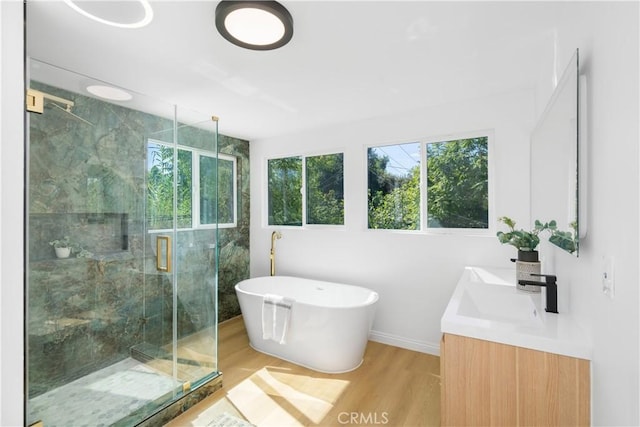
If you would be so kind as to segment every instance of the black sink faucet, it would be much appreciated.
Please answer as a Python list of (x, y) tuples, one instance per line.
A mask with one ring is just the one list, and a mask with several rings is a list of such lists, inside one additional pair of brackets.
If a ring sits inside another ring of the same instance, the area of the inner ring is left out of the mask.
[(552, 313), (558, 313), (557, 308), (557, 277), (554, 275), (550, 275), (530, 273), (531, 276), (544, 277), (546, 282), (534, 281), (522, 280), (518, 280), (519, 285), (528, 285), (535, 286), (546, 287), (546, 306), (545, 311)]

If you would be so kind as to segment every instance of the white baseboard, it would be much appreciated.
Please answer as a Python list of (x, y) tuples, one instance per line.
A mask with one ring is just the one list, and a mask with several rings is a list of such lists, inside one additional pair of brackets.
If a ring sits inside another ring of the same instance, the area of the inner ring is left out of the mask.
[(440, 355), (440, 347), (439, 343), (433, 343), (415, 340), (386, 333), (372, 330), (369, 335), (369, 339), (372, 341), (381, 343), (406, 349), (420, 352), (438, 356)]

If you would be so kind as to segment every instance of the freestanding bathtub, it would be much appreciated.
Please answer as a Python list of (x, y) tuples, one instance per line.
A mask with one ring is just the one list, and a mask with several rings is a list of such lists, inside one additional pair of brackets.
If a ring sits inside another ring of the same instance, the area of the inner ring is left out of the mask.
[[(239, 282), (235, 287), (251, 346), (256, 350), (320, 372), (331, 373), (347, 372), (358, 368), (362, 362), (378, 299), (378, 293), (362, 287), (301, 278), (282, 276), (268, 276), (249, 279)], [(282, 344), (270, 339), (263, 339), (262, 328), (262, 307), (265, 295), (276, 295), (293, 299), (290, 315), (286, 343)]]

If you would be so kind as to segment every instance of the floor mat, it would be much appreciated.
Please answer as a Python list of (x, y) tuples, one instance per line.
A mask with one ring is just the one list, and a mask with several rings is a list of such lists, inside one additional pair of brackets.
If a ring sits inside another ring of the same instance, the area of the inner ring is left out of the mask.
[(206, 427), (256, 427), (250, 423), (232, 415), (226, 412), (223, 412), (215, 417)]

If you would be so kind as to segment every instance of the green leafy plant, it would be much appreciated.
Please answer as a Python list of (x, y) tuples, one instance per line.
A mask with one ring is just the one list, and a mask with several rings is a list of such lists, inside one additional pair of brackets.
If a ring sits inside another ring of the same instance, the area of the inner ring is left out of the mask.
[(547, 223), (543, 223), (538, 220), (535, 221), (533, 230), (529, 231), (515, 229), (516, 223), (510, 218), (505, 216), (498, 219), (510, 228), (508, 232), (497, 231), (497, 237), (501, 243), (511, 245), (522, 251), (535, 251), (540, 241), (539, 235), (544, 231), (549, 231), (551, 234), (548, 240), (555, 245), (571, 253), (575, 251), (577, 247), (577, 241), (575, 237), (577, 225), (574, 221), (571, 225), (573, 231), (563, 231), (558, 229), (556, 220), (552, 220)]
[(49, 244), (55, 248), (69, 248), (72, 254), (75, 254), (77, 258), (88, 258), (93, 256), (93, 253), (84, 249), (81, 245), (76, 242), (72, 241), (69, 236), (65, 236), (61, 239), (58, 239), (50, 241)]
[(577, 241), (576, 237), (577, 231), (577, 223), (573, 221), (570, 225), (573, 231), (562, 231), (557, 229), (557, 227), (549, 228), (551, 231), (551, 235), (548, 240), (555, 245), (571, 253), (575, 252), (577, 248)]
[(69, 236), (64, 236), (63, 239), (57, 239), (49, 242), (49, 244), (55, 248), (71, 248), (72, 245)]
[(515, 229), (516, 224), (515, 221), (508, 217), (504, 216), (497, 219), (509, 227), (509, 232), (498, 231), (496, 235), (501, 243), (511, 245), (522, 251), (535, 251), (540, 241), (539, 234), (546, 230), (553, 230), (557, 228), (556, 220), (553, 220), (544, 224), (538, 220), (535, 221), (533, 230), (529, 231)]

